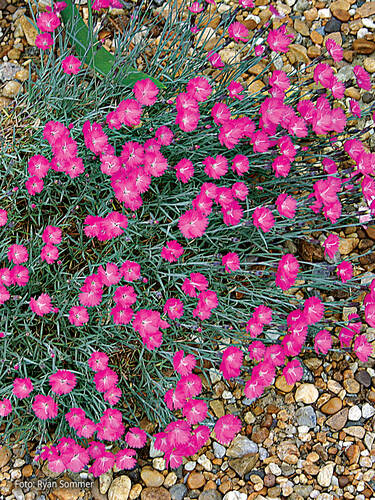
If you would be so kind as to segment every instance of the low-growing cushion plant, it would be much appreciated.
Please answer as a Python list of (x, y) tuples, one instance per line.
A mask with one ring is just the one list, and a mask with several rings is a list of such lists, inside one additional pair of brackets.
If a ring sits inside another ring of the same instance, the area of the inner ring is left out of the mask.
[[(30, 79), (27, 95), (15, 110), (23, 127), (15, 127), (2, 151), (0, 231), (1, 370), (0, 411), (4, 435), (26, 440), (37, 435), (41, 444), (52, 442), (41, 455), (55, 472), (88, 470), (98, 476), (116, 464), (118, 469), (132, 469), (136, 464), (137, 450), (145, 445), (147, 435), (139, 423), (145, 415), (157, 425), (154, 446), (164, 452), (168, 464), (174, 468), (204, 445), (211, 433), (226, 445), (242, 427), (237, 415), (225, 415), (216, 422), (208, 410), (210, 395), (209, 370), (220, 371), (225, 379), (237, 379), (248, 399), (259, 398), (279, 373), (292, 385), (303, 378), (302, 350), (306, 348), (324, 356), (331, 349), (353, 349), (360, 360), (367, 360), (374, 350), (366, 338), (362, 314), (342, 320), (342, 308), (362, 293), (358, 300), (368, 325), (375, 327), (375, 282), (362, 285), (362, 271), (355, 257), (340, 257), (340, 229), (371, 222), (375, 206), (374, 158), (360, 138), (366, 130), (357, 119), (366, 117), (372, 127), (371, 109), (362, 109), (352, 100), (348, 109), (343, 101), (345, 86), (335, 75), (334, 62), (342, 59), (342, 50), (335, 42), (327, 41), (325, 61), (301, 68), (288, 75), (272, 66), (288, 50), (293, 38), (273, 7), (273, 26), (267, 25), (253, 35), (236, 19), (237, 9), (230, 12), (215, 28), (215, 45), (208, 52), (204, 29), (215, 13), (210, 3), (169, 3), (164, 19), (153, 20), (147, 7), (142, 3), (116, 40), (116, 67), (100, 77), (80, 60), (69, 45), (57, 15), (64, 5), (60, 2), (36, 19), (40, 31), (41, 63), (35, 83)], [(143, 56), (143, 70), (166, 87), (160, 90), (150, 78), (142, 78), (129, 88), (116, 69), (134, 64), (147, 44), (148, 37), (129, 43), (145, 27), (150, 30), (159, 22), (160, 34), (153, 50)], [(301, 259), (294, 242), (326, 255), (326, 259)], [(358, 65), (353, 75), (359, 88), (371, 86), (368, 74)], [(269, 72), (268, 84), (254, 91), (252, 84)], [(263, 62), (264, 71), (248, 80), (249, 69)], [(235, 54), (223, 61), (227, 44), (234, 42)], [(110, 7), (112, 2), (96, 2), (94, 8)], [(251, 8), (250, 0), (241, 0), (239, 8)], [(109, 452), (105, 445), (117, 444)]]

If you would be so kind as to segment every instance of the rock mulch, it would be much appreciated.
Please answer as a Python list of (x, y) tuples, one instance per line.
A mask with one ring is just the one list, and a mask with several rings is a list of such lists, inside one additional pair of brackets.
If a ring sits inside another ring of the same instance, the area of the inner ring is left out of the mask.
[[(0, 451), (0, 494), (7, 500), (74, 500), (80, 498), (98, 500), (181, 500), (196, 498), (200, 500), (256, 500), (286, 498), (293, 500), (312, 498), (320, 500), (347, 499), (362, 500), (375, 498), (375, 361), (359, 365), (351, 355), (333, 352), (324, 359), (309, 355), (303, 355), (304, 379), (293, 387), (287, 385), (283, 376), (279, 376), (274, 384), (259, 400), (251, 401), (244, 398), (241, 386), (223, 381), (215, 372), (210, 373), (215, 396), (211, 403), (211, 413), (218, 417), (224, 413), (239, 414), (243, 423), (242, 431), (229, 446), (223, 446), (212, 437), (199, 454), (191, 457), (177, 470), (166, 470), (164, 458), (151, 446), (147, 459), (139, 459), (138, 468), (128, 472), (111, 472), (90, 483), (94, 479), (86, 472), (57, 478), (45, 466), (32, 461), (36, 451), (34, 444), (28, 443), (28, 450), (17, 444), (10, 451), (4, 446)], [(89, 488), (82, 487), (82, 481), (88, 481)], [(61, 487), (57, 482), (60, 478), (63, 482)]]

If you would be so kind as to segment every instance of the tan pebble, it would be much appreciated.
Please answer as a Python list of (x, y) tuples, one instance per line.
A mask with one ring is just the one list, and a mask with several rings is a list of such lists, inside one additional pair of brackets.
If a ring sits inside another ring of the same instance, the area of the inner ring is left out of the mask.
[(317, 19), (318, 15), (318, 12), (316, 8), (314, 6), (313, 8), (306, 10), (304, 13), (306, 21), (311, 22)]
[(375, 71), (375, 58), (373, 57), (366, 57), (363, 62), (365, 70), (366, 70), (370, 73), (374, 73)]
[(323, 36), (319, 33), (317, 31), (313, 30), (310, 35), (310, 37), (313, 42), (314, 43), (318, 45), (322, 45), (323, 41)]
[(139, 484), (135, 484), (130, 491), (129, 496), (129, 500), (133, 500), (138, 499), (142, 491), (142, 485), (138, 483)]
[(362, 38), (354, 40), (353, 44), (353, 48), (357, 53), (361, 54), (368, 55), (372, 54), (375, 50), (375, 44), (373, 41), (367, 40), (365, 38)]

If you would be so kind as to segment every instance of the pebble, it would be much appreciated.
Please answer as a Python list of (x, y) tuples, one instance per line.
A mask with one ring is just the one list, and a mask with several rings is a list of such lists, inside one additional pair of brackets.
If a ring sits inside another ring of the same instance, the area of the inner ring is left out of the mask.
[(370, 418), (375, 415), (375, 408), (368, 403), (365, 403), (362, 407), (362, 416), (365, 420), (366, 419)]
[(314, 408), (311, 406), (304, 406), (306, 407), (299, 408), (296, 412), (295, 414), (297, 422), (299, 426), (306, 426), (308, 430), (308, 428), (313, 428), (316, 426), (317, 422), (316, 414)]
[(353, 48), (357, 53), (361, 54), (368, 55), (372, 54), (375, 50), (375, 44), (373, 41), (367, 40), (363, 38), (360, 38), (353, 41)]
[(375, 58), (371, 58), (367, 57), (368, 58), (365, 58), (363, 63), (364, 65), (365, 70), (366, 70), (370, 73), (374, 73), (375, 71)]
[(113, 474), (112, 471), (109, 471), (99, 477), (99, 490), (102, 495), (106, 494), (111, 484), (113, 478)]
[(220, 459), (224, 457), (226, 452), (226, 448), (222, 445), (214, 441), (213, 444), (213, 448), (214, 454), (216, 458)]
[(202, 473), (193, 471), (189, 475), (187, 480), (187, 484), (188, 488), (192, 490), (201, 488), (205, 483), (205, 479)]
[(352, 421), (359, 421), (362, 415), (361, 409), (356, 405), (349, 409), (348, 418), (348, 419)]
[(371, 377), (367, 371), (368, 370), (359, 370), (361, 371), (357, 371), (355, 375), (355, 379), (362, 385), (368, 388), (369, 387), (371, 386)]
[(224, 495), (223, 500), (247, 500), (247, 496), (246, 493), (242, 493), (238, 491), (229, 491)]
[(141, 477), (145, 484), (149, 487), (157, 487), (162, 485), (164, 481), (164, 477), (161, 473), (156, 470), (155, 470), (150, 467), (144, 467), (141, 472)]
[(327, 425), (333, 429), (333, 430), (338, 431), (342, 429), (345, 425), (348, 419), (348, 415), (349, 409), (346, 407), (341, 410), (327, 419), (325, 423)]
[(346, 391), (350, 394), (356, 394), (358, 393), (360, 389), (360, 385), (359, 384), (356, 380), (352, 378), (349, 378), (344, 380), (343, 385)]
[(0, 64), (0, 81), (3, 82), (7, 81), (12, 80), (14, 79), (17, 73), (17, 72), (21, 70), (21, 66), (17, 64), (9, 62), (5, 62)]
[(318, 472), (317, 480), (320, 486), (325, 487), (326, 487), (330, 486), (332, 478), (335, 465), (333, 464), (328, 464), (321, 468), (321, 469), (319, 473)]
[(305, 384), (301, 384), (297, 389), (295, 395), (295, 399), (297, 402), (301, 401), (306, 404), (311, 404), (315, 402), (318, 398), (319, 396), (319, 390), (314, 386), (316, 385), (307, 383)]
[(281, 471), (280, 466), (275, 463), (270, 463), (268, 466), (269, 470), (272, 474), (276, 476), (280, 476), (281, 475)]
[(205, 454), (203, 454), (198, 458), (198, 462), (205, 470), (209, 472), (212, 471), (212, 463)]
[(171, 500), (171, 496), (169, 492), (165, 488), (161, 487), (160, 488), (154, 487), (149, 487), (147, 488), (142, 490), (141, 496), (141, 500)]
[(249, 439), (245, 436), (238, 434), (234, 439), (231, 444), (226, 453), (228, 457), (235, 458), (239, 458), (245, 455), (258, 452), (258, 445), (254, 442)]
[(342, 401), (341, 399), (337, 397), (333, 397), (320, 407), (320, 411), (328, 415), (333, 415), (342, 409)]
[(173, 486), (172, 486), (169, 491), (171, 496), (171, 500), (183, 500), (187, 491), (187, 489), (185, 485), (183, 484), (177, 484)]
[(8, 447), (4, 446), (1, 446), (0, 451), (0, 469), (6, 465), (7, 465), (10, 460), (11, 456), (12, 456), (11, 452)]
[(14, 488), (12, 491), (13, 497), (14, 495), (15, 500), (24, 500), (25, 497), (23, 491), (19, 488)]
[(22, 86), (19, 82), (13, 80), (8, 82), (7, 82), (2, 90), (2, 95), (5, 97), (11, 98), (16, 96), (19, 92)]
[(164, 487), (169, 488), (174, 485), (176, 484), (178, 478), (177, 477), (176, 473), (172, 471), (173, 472), (169, 472), (165, 478), (163, 485)]
[(250, 454), (244, 456), (240, 458), (232, 459), (229, 460), (229, 466), (242, 478), (249, 472), (253, 470), (258, 460), (259, 456), (258, 454)]
[(198, 500), (222, 500), (222, 496), (220, 492), (214, 489), (210, 489), (212, 490), (208, 490), (204, 491), (199, 495)]
[(294, 387), (294, 385), (290, 385), (286, 383), (285, 377), (283, 375), (276, 377), (275, 385), (277, 389), (285, 393), (288, 393), (292, 391)]
[(133, 500), (137, 499), (141, 495), (142, 489), (142, 485), (138, 483), (139, 484), (135, 484), (131, 489), (129, 495), (129, 500)]
[(123, 476), (116, 477), (113, 481), (108, 491), (108, 500), (128, 500), (131, 487), (131, 481), (129, 477), (125, 475), (121, 475)]
[(196, 462), (194, 461), (188, 461), (184, 466), (185, 470), (190, 471), (194, 470), (196, 466)]
[(361, 426), (349, 426), (344, 428), (345, 433), (353, 437), (355, 437), (362, 440), (365, 435), (365, 429)]

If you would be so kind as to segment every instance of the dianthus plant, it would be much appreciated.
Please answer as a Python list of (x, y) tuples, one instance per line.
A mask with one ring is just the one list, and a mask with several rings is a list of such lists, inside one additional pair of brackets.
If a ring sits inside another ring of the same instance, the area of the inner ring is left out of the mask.
[[(374, 158), (361, 135), (368, 132), (357, 118), (371, 119), (369, 109), (361, 109), (356, 101), (343, 102), (345, 84), (337, 79), (334, 65), (342, 59), (342, 48), (328, 39), (323, 59), (289, 74), (270, 66), (290, 47), (293, 37), (272, 8), (273, 28), (265, 26), (253, 38), (234, 12), (218, 25), (216, 46), (207, 51), (200, 31), (215, 10), (209, 3), (171, 5), (155, 50), (144, 63), (146, 71), (163, 82), (167, 88), (161, 92), (149, 78), (140, 80), (130, 89), (114, 85), (115, 74), (99, 82), (62, 43), (58, 58), (52, 45), (60, 35), (58, 11), (64, 7), (62, 1), (38, 18), (43, 66), (20, 111), (26, 128), (15, 130), (13, 147), (4, 148), (2, 158), (0, 228), (1, 375), (0, 412), (5, 436), (17, 429), (20, 438), (39, 435), (41, 444), (52, 438), (54, 444), (40, 453), (54, 472), (88, 470), (98, 476), (116, 465), (119, 470), (136, 467), (137, 450), (146, 444), (147, 434), (139, 419), (145, 415), (159, 427), (151, 438), (173, 468), (204, 445), (213, 430), (218, 441), (227, 445), (242, 426), (237, 415), (226, 415), (216, 422), (208, 411), (210, 379), (207, 370), (219, 371), (225, 379), (237, 379), (248, 399), (259, 398), (281, 373), (291, 385), (303, 378), (303, 364), (299, 356), (305, 347), (323, 355), (336, 348), (353, 350), (361, 362), (373, 354), (373, 347), (365, 335), (366, 324), (375, 328), (375, 282), (367, 277), (356, 256), (342, 256), (342, 230), (371, 223), (375, 210)], [(254, 92), (254, 82), (246, 76), (257, 63), (270, 78)], [(353, 75), (360, 90), (371, 88), (369, 75), (357, 65)], [(354, 300), (358, 311), (342, 321), (342, 308)], [(232, 40), (239, 54), (228, 60), (225, 45)], [(114, 441), (119, 446), (116, 455), (105, 447)], [(251, 9), (251, 1), (240, 0), (240, 8)], [(94, 8), (111, 6), (97, 0)], [(174, 38), (174, 53), (166, 43)]]

